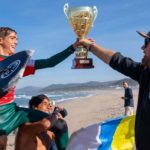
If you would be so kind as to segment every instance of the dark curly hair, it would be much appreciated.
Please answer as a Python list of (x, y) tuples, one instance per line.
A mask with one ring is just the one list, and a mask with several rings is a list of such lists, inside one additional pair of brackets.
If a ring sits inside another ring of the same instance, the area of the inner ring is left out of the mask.
[(0, 27), (0, 37), (3, 38), (9, 35), (10, 33), (15, 32), (17, 35), (17, 33), (14, 29), (7, 27)]
[(39, 94), (41, 95), (33, 96), (29, 101), (29, 108), (33, 108), (33, 106), (37, 107), (38, 105), (42, 103), (44, 99), (48, 99), (49, 101), (49, 99), (46, 95), (42, 94)]

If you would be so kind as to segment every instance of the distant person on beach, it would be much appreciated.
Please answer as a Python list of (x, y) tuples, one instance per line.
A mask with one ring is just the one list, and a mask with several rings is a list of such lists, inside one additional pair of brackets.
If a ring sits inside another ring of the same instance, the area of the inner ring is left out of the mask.
[[(52, 123), (53, 125), (57, 119), (57, 114), (54, 114), (54, 116), (50, 116), (46, 113), (39, 111), (31, 109), (27, 109), (19, 107), (18, 107), (14, 101), (14, 97), (15, 87), (13, 87), (10, 91), (0, 98), (0, 146), (1, 150), (5, 145), (6, 144), (5, 140), (7, 135), (12, 132), (12, 131), (18, 127), (23, 124), (35, 124), (35, 122), (39, 123), (42, 127), (46, 129), (51, 127)], [(55, 66), (64, 60), (68, 57), (73, 53), (74, 53), (75, 49), (74, 49), (76, 44), (69, 46), (68, 48), (61, 52), (51, 57), (46, 59), (32, 60), (29, 61), (24, 72), (24, 76), (31, 75), (35, 74), (35, 71), (41, 69), (46, 68), (50, 68)], [(17, 47), (18, 41), (17, 33), (15, 30), (8, 27), (0, 27), (0, 61), (1, 61), (15, 53), (16, 45)], [(3, 146), (1, 143), (5, 143)], [(44, 120), (41, 119), (45, 118), (44, 119)]]
[[(57, 147), (55, 141), (55, 136), (51, 129), (49, 130), (43, 128), (43, 129), (44, 130), (40, 129), (40, 125), (35, 124), (27, 125), (25, 124), (20, 126), (16, 136), (15, 145), (15, 150), (27, 150), (25, 149), (32, 150), (57, 150)], [(34, 110), (38, 110), (47, 113), (49, 112), (49, 100), (47, 96), (42, 94), (40, 95), (34, 96), (30, 99), (29, 104), (29, 108), (33, 109)], [(59, 119), (62, 118), (61, 114), (59, 118)]]
[(124, 95), (125, 96), (121, 97), (124, 101), (125, 113), (124, 112), (125, 116), (129, 116), (134, 115), (134, 106), (133, 95), (132, 90), (129, 86), (127, 81), (124, 81), (122, 84), (125, 90)]
[(144, 44), (142, 47), (142, 51), (143, 49), (144, 56), (141, 62), (136, 62), (131, 59), (127, 57), (124, 57), (121, 53), (111, 50), (104, 48), (101, 46), (97, 44), (91, 39), (84, 39), (80, 40), (78, 44), (80, 45), (81, 44), (103, 61), (108, 64), (114, 69), (125, 75), (130, 77), (138, 82), (140, 86), (139, 87), (139, 93), (137, 110), (136, 114), (135, 131), (135, 136), (136, 146), (137, 150), (149, 150), (150, 148), (150, 141), (149, 143), (150, 135), (150, 31), (146, 34), (141, 32), (137, 32), (144, 38)]
[(49, 102), (49, 106), (48, 110), (51, 115), (54, 112), (59, 112), (62, 116), (63, 118), (58, 119), (54, 126), (51, 129), (51, 131), (53, 131), (55, 135), (55, 141), (58, 149), (61, 150), (65, 150), (69, 140), (68, 127), (67, 123), (64, 119), (68, 114), (67, 110), (65, 108), (58, 106), (55, 105), (55, 101), (51, 100)]

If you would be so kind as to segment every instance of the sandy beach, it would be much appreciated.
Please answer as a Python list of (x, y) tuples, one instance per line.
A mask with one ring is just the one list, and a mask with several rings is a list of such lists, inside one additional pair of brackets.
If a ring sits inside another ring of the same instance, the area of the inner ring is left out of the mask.
[[(124, 101), (119, 97), (123, 96), (124, 92), (123, 88), (119, 90), (110, 90), (96, 91), (92, 91), (96, 93), (96, 96), (89, 97), (83, 98), (78, 99), (61, 103), (59, 105), (64, 107), (66, 108), (68, 112), (68, 117), (67, 115), (66, 120), (68, 124), (69, 130), (69, 134), (70, 134), (79, 129), (95, 123), (101, 122), (107, 119), (114, 118), (120, 116), (124, 114), (124, 106), (123, 108)], [(14, 135), (9, 135), (8, 139), (8, 143), (7, 150), (13, 150), (14, 148)], [(138, 94), (138, 90), (137, 89), (133, 89), (134, 100), (135, 104), (135, 110), (136, 112), (137, 98)]]

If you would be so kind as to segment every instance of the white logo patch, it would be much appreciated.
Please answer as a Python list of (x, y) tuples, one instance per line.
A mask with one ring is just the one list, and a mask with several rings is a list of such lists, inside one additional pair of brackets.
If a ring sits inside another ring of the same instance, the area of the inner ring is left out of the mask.
[(20, 64), (21, 61), (19, 60), (17, 60), (15, 61), (10, 64), (9, 65), (6, 69), (2, 71), (2, 73), (0, 77), (3, 79), (7, 78), (9, 76), (17, 69)]

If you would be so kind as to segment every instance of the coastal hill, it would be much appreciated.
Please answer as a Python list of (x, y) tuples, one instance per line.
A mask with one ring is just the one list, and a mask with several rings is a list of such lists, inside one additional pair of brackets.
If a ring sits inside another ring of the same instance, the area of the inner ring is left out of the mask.
[(130, 87), (134, 88), (138, 87), (138, 83), (135, 81), (129, 78), (123, 78), (125, 79), (111, 81), (103, 82), (96, 81), (92, 81), (84, 83), (76, 83), (60, 84), (52, 84), (48, 86), (43, 88), (31, 86), (26, 87), (19, 89), (17, 89), (17, 94), (28, 94), (33, 93), (31, 94), (35, 93), (33, 94), (40, 93), (45, 93), (63, 91), (61, 92), (76, 91), (93, 90), (97, 90), (114, 89), (118, 89), (122, 87), (122, 83), (123, 81), (127, 81), (129, 83)]

